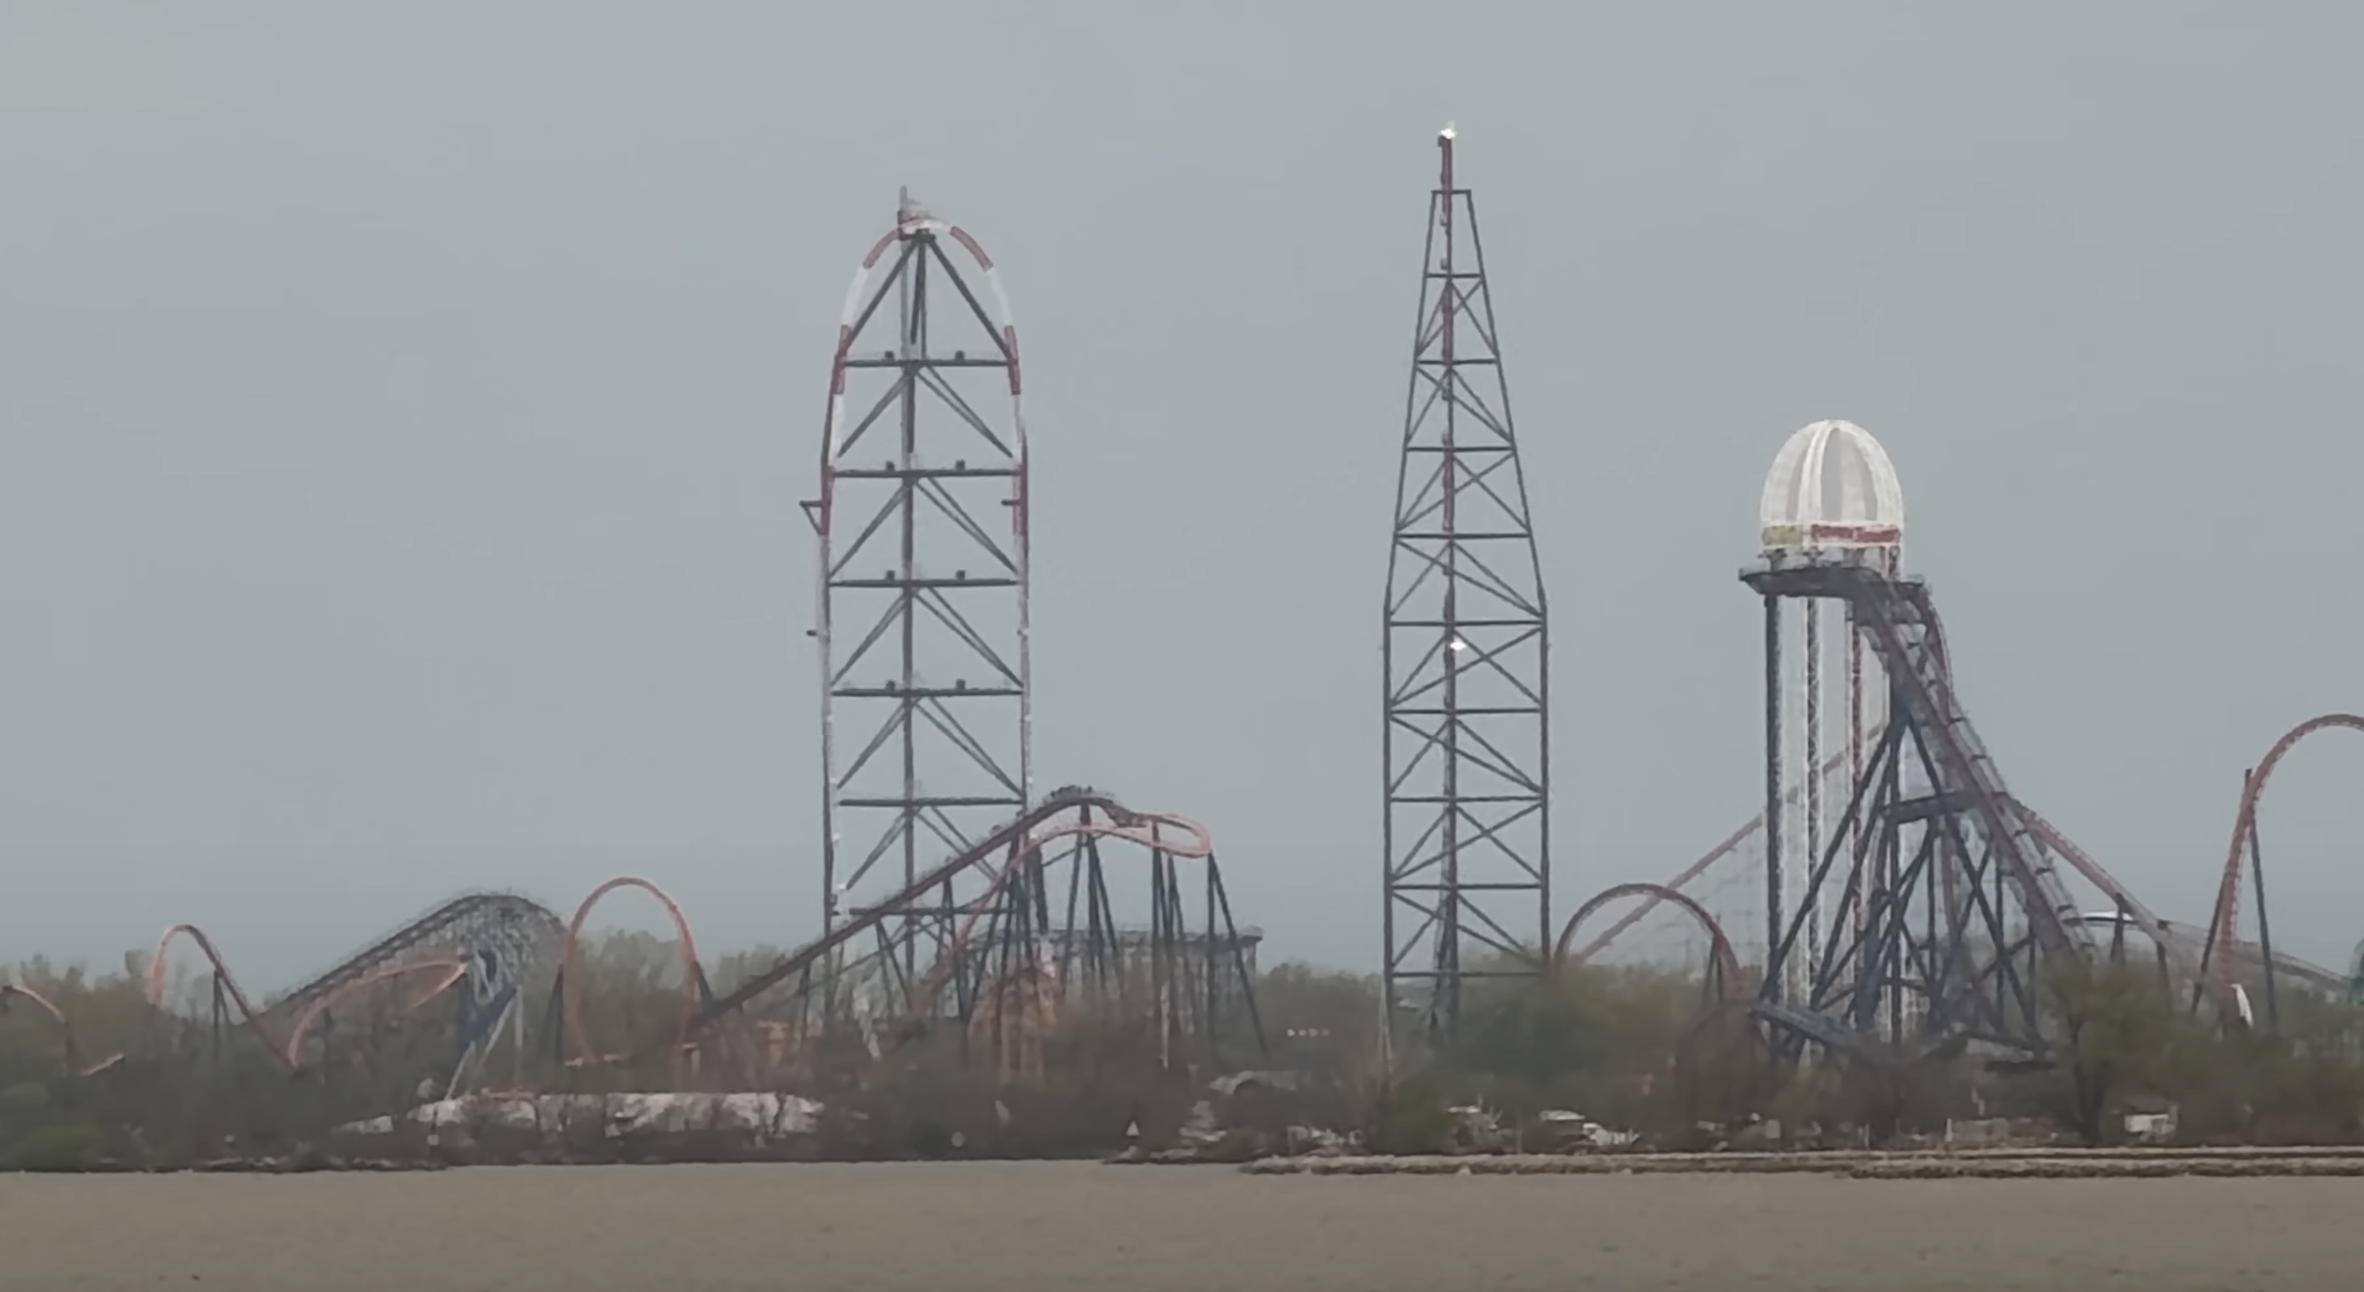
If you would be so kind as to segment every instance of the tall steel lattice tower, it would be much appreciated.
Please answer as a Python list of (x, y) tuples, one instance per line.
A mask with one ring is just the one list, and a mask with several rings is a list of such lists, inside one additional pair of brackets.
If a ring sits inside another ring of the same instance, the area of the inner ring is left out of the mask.
[[(832, 367), (818, 499), (806, 505), (819, 538), (824, 806), (823, 897), (828, 925), (909, 886), (922, 872), (1018, 815), (1032, 796), (1026, 452), (1017, 335), (990, 259), (973, 236), (915, 206), (905, 192), (894, 229), (869, 248), (849, 289)], [(910, 970), (933, 960), (917, 915), (900, 921), (898, 957)]]
[(1432, 196), (1406, 416), (1384, 620), (1385, 723), (1384, 968), (1391, 1020), (1407, 1008), (1423, 1010), (1432, 1039), (1448, 1046), (1456, 1038), (1466, 980), (1537, 974), (1550, 939), (1547, 636), (1546, 606), (1472, 197), (1454, 181), (1454, 128), (1439, 133), (1440, 179)]

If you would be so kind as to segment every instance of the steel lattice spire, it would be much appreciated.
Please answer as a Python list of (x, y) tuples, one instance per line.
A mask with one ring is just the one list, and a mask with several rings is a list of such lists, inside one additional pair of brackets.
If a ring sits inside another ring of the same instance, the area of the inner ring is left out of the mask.
[(1406, 417), (1385, 611), (1385, 976), (1389, 1002), (1423, 1008), (1433, 1035), (1449, 1043), (1457, 1027), (1465, 979), (1536, 974), (1550, 937), (1547, 638), (1546, 606), (1472, 197), (1454, 181), (1454, 128), (1439, 133), (1440, 179), (1432, 197)]
[[(973, 237), (912, 204), (906, 192), (894, 227), (863, 258), (849, 291), (832, 368), (819, 498), (806, 506), (819, 537), (825, 838), (823, 884), (829, 926), (1017, 816), (1032, 797), (1026, 454), (1017, 335), (991, 261)], [(905, 937), (904, 957), (914, 969), (926, 957)]]

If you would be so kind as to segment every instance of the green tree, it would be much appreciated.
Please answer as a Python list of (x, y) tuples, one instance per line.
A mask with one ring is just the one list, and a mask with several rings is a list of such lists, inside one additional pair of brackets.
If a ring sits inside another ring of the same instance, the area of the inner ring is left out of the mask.
[(2179, 1071), (2188, 1078), (2194, 1053), (2204, 1042), (2159, 976), (2150, 967), (2128, 962), (2074, 958), (2053, 963), (2044, 982), (2059, 1039), (2055, 1059), (2058, 1088), (2056, 1111), (2061, 1121), (2090, 1144), (2114, 1139), (2113, 1123), (2130, 1096), (2158, 1096), (2175, 1085)]

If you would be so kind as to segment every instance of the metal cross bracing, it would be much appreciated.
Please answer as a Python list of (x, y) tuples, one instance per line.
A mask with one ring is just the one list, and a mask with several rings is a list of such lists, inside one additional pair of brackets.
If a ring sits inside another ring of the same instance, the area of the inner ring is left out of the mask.
[[(917, 207), (905, 193), (894, 229), (869, 249), (849, 289), (832, 366), (818, 497), (805, 506), (818, 536), (824, 827), (822, 880), (826, 928), (832, 928), (879, 895), (906, 887), (940, 857), (958, 853), (1027, 806), (1031, 787), (1026, 457), (1017, 335), (990, 259), (972, 236)], [(907, 937), (907, 972), (929, 957)]]
[(1457, 1027), (1465, 980), (1483, 976), (1531, 976), (1541, 971), (1550, 936), (1547, 638), (1546, 605), (1471, 192), (1455, 183), (1453, 128), (1439, 133), (1440, 179), (1432, 193), (1400, 465), (1384, 617), (1384, 974), (1391, 1019), (1407, 1007), (1421, 1010), (1432, 1038), (1449, 1045)]
[(1085, 833), (1054, 846), (1028, 847), (995, 875), (991, 886), (954, 913), (961, 926), (938, 964), (896, 994), (936, 1018), (958, 1019), (964, 1042), (982, 1041), (1007, 1074), (1039, 1070), (1043, 1036), (1065, 1018), (1091, 1014), (1104, 1024), (1146, 1031), (1165, 1067), (1177, 1061), (1244, 1061), (1264, 1051), (1253, 991), (1261, 932), (1236, 924), (1217, 860), (1150, 847), (1145, 868), (1128, 856), (1121, 865), (1104, 860), (1101, 836)]
[[(2059, 873), (2064, 860), (2098, 884), (2115, 885), (2081, 858), (2064, 857), (2018, 808), (1954, 693), (1935, 610), (1925, 585), (1862, 562), (1860, 552), (1775, 552), (1741, 577), (1765, 599), (1767, 670), (1767, 935), (1770, 948), (1757, 1009), (1788, 1053), (1801, 1054), (1809, 1041), (1834, 1050), (1918, 1051), (1973, 1038), (2031, 1053), (2045, 1049), (2041, 974), (2048, 957), (2092, 954), (2096, 943)], [(1809, 892), (1839, 891), (1833, 910), (1783, 910), (1780, 628), (1783, 598), (1837, 598), (1890, 686), (1888, 715), (1820, 855), (1806, 859)], [(1809, 919), (1825, 919), (1821, 960), (1794, 976), (1786, 961), (1804, 952)], [(1787, 983), (1804, 981), (1802, 997)]]
[[(243, 1028), (278, 1067), (291, 1072), (325, 1062), (331, 1050), (374, 1045), (366, 1019), (391, 998), (406, 1001), (395, 1013), (416, 1014), (430, 1001), (447, 999), (455, 1014), (454, 1047), (436, 1074), (439, 1087), (453, 1089), (497, 1042), (504, 1023), (523, 1024), (516, 1007), (522, 993), (553, 966), (566, 926), (544, 906), (520, 895), (497, 892), (465, 893), (409, 921), (259, 1009), (237, 982), (211, 940), (197, 926), (180, 924), (167, 928), (150, 960), (148, 996), (160, 1015), (168, 1048), (187, 1051), (206, 1038), (219, 1056), (231, 1027)], [(207, 960), (206, 1019), (202, 1025), (180, 1015), (169, 1000), (168, 951), (185, 937)], [(522, 1059), (522, 1039), (514, 1054)]]
[[(466, 895), (403, 927), (265, 1011), (295, 1028), (308, 1064), (325, 1060), (328, 1050), (339, 1042), (339, 1020), (331, 1002), (399, 964), (449, 960), (465, 965), (465, 972), (442, 993), (450, 999), (453, 1047), (448, 1066), (436, 1074), (440, 1095), (454, 1093), (509, 1028), (515, 1045), (511, 1057), (521, 1064), (525, 1054), (521, 1001), (533, 984), (555, 968), (556, 955), (564, 938), (564, 926), (554, 913), (531, 899), (498, 892)], [(301, 1014), (316, 1009), (316, 1017), (307, 1025)]]
[(410, 960), (440, 956), (463, 958), (470, 962), (471, 993), (486, 998), (546, 970), (563, 935), (564, 922), (540, 903), (514, 893), (490, 891), (462, 894), (413, 919), (276, 999), (262, 1012), (266, 1018), (288, 1018), (387, 967)]
[[(1084, 1011), (1105, 1023), (1151, 1028), (1162, 1059), (1174, 1062), (1264, 1054), (1264, 1040), (1253, 994), (1260, 932), (1236, 923), (1208, 834), (1186, 818), (1132, 810), (1087, 787), (1064, 787), (897, 890), (854, 912), (825, 934), (703, 1005), (692, 1035), (747, 1010), (802, 1036), (818, 1029), (822, 1009), (855, 1017), (875, 1034), (880, 1027), (925, 1031), (951, 1021), (966, 1042), (982, 1039), (1009, 1072), (1033, 1067), (1048, 1027)], [(1137, 857), (1104, 860), (1104, 845), (1113, 842), (1148, 853), (1143, 867)], [(929, 944), (914, 973), (910, 943), (916, 936)]]

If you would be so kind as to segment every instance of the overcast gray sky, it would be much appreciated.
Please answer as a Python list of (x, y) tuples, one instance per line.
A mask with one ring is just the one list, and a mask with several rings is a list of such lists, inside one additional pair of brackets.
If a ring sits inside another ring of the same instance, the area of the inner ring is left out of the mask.
[[(622, 868), (669, 884), (711, 945), (790, 940), (814, 929), (818, 828), (809, 497), (828, 355), (847, 276), (906, 184), (993, 249), (1025, 331), (1035, 475), (1038, 784), (1085, 781), (1210, 823), (1241, 909), (1285, 956), (1377, 963), (1377, 625), (1433, 130), (1452, 117), (1480, 208), (1555, 618), (1557, 878), (1570, 899), (1616, 879), (1662, 877), (1748, 815), (1757, 790), (1757, 608), (1740, 584), (1764, 465), (1790, 429), (1826, 415), (1857, 419), (1889, 445), (1908, 491), (1910, 554), (1945, 608), (1966, 701), (2013, 786), (2171, 915), (2203, 919), (2244, 768), (2294, 721), (2358, 699), (2356, 358), (2364, 10), (2342, 4), (1073, 3), (291, 3), (0, 3), (0, 847), (0, 953), (110, 956), (177, 918), (203, 923), (261, 986), (284, 981), (463, 886), (517, 886), (563, 903)], [(2355, 857), (2364, 743), (2335, 732), (2277, 778), (2264, 829), (2287, 944), (2329, 961), (2364, 933)]]

